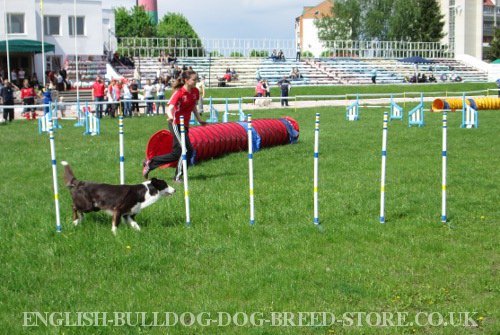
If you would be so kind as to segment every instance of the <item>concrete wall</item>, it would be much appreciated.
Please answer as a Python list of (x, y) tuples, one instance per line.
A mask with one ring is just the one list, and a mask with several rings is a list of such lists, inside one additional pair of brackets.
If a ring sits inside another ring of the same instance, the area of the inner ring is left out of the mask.
[[(482, 47), (483, 25), (483, 4), (482, 0), (455, 0), (453, 5), (451, 0), (440, 0), (441, 12), (444, 16), (445, 23), (444, 30), (446, 36), (441, 40), (443, 44), (449, 44), (449, 37), (452, 36), (455, 38), (455, 55), (468, 54), (478, 58), (482, 60)], [(449, 26), (451, 18), (450, 11), (452, 11), (455, 17), (455, 24), (454, 31), (450, 31)]]
[(320, 57), (320, 55), (323, 50), (322, 42), (318, 39), (318, 30), (314, 23), (314, 19), (303, 19), (302, 32), (303, 41), (302, 46), (302, 51), (308, 51), (312, 52), (315, 57)]

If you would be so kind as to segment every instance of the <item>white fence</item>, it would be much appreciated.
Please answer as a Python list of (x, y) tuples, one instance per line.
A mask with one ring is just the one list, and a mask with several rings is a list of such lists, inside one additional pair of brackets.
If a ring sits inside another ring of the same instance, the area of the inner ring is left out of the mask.
[[(164, 53), (173, 55), (177, 57), (205, 57), (210, 55), (220, 57), (269, 57), (273, 50), (282, 50), (287, 58), (295, 58), (296, 52), (296, 41), (292, 39), (203, 39), (178, 38), (121, 38), (118, 43), (118, 49), (121, 54), (127, 56), (138, 56), (157, 57)], [(454, 51), (438, 42), (413, 42), (391, 41), (324, 41), (321, 57), (345, 57), (368, 58), (402, 58), (412, 56), (419, 56), (427, 58), (454, 58)]]

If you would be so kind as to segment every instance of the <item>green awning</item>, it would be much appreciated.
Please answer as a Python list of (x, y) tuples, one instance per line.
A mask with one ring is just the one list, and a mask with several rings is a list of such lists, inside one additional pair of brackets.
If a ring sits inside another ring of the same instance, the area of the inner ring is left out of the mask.
[[(42, 53), (42, 43), (38, 41), (34, 40), (14, 39), (10, 40), (9, 38), (8, 42), (9, 46), (9, 52), (17, 52), (38, 53)], [(55, 45), (45, 42), (44, 45), (45, 52), (53, 52), (55, 49)], [(0, 52), (6, 52), (6, 41), (0, 41)]]
[(496, 59), (496, 60), (490, 63), (494, 64), (500, 64), (500, 59)]

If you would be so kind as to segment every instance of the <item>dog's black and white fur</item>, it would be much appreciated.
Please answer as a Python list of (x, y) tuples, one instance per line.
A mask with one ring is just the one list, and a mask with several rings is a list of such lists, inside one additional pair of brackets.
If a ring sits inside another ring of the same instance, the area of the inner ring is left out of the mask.
[(129, 223), (132, 228), (136, 230), (141, 230), (135, 219), (135, 215), (139, 213), (141, 209), (153, 204), (163, 196), (168, 196), (175, 193), (175, 189), (169, 186), (165, 181), (154, 178), (141, 184), (133, 185), (114, 185), (97, 183), (77, 180), (67, 162), (63, 161), (60, 163), (65, 167), (64, 176), (65, 184), (70, 190), (73, 201), (73, 222), (76, 226), (83, 218), (83, 213), (103, 210), (112, 216), (112, 231), (116, 236), (116, 231), (122, 217)]

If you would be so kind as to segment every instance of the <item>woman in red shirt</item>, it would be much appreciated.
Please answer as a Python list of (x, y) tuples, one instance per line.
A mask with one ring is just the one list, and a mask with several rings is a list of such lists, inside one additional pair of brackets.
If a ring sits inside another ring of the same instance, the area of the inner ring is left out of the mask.
[(143, 162), (143, 176), (147, 179), (150, 172), (160, 166), (173, 162), (178, 161), (174, 181), (180, 182), (182, 173), (182, 160), (180, 160), (182, 152), (180, 130), (180, 117), (184, 116), (186, 151), (186, 157), (188, 164), (191, 160), (193, 149), (189, 137), (189, 124), (192, 111), (196, 118), (201, 125), (206, 125), (207, 123), (201, 119), (200, 115), (197, 109), (197, 102), (200, 97), (199, 90), (195, 87), (198, 79), (196, 72), (191, 70), (183, 72), (180, 78), (173, 84), (173, 93), (169, 101), (169, 105), (167, 110), (168, 124), (169, 131), (175, 135), (173, 140), (172, 151), (166, 155), (157, 156)]
[(24, 113), (28, 112), (29, 113), (28, 119), (36, 119), (35, 114), (36, 112), (34, 107), (36, 94), (34, 88), (30, 86), (29, 80), (28, 79), (24, 79), (23, 83), (23, 87), (21, 90), (21, 100), (23, 101), (23, 105), (27, 105), (28, 107), (24, 109)]

